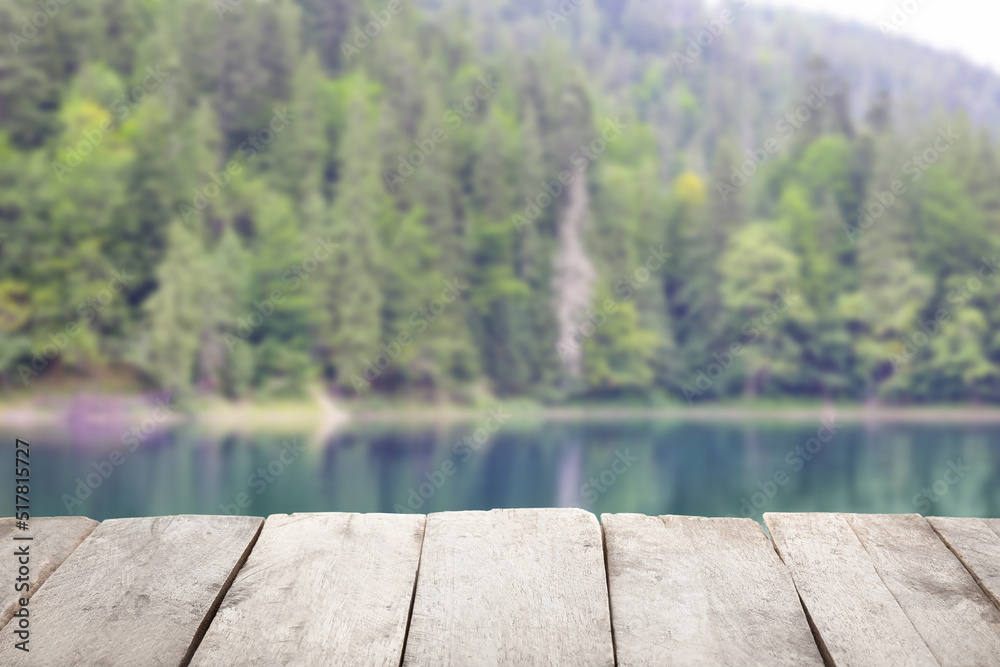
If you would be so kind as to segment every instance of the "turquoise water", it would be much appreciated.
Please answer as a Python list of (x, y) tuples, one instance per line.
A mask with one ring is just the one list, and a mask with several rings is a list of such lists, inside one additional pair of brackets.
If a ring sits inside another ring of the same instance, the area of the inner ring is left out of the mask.
[(640, 421), (505, 425), (493, 434), (481, 424), (459, 424), (446, 427), (356, 427), (321, 441), (305, 433), (278, 436), (209, 438), (185, 426), (121, 445), (120, 431), (60, 441), (29, 433), (0, 432), (6, 454), (0, 462), (0, 490), (9, 514), (13, 511), (13, 445), (15, 435), (32, 443), (32, 516), (85, 515), (95, 519), (152, 515), (240, 513), (250, 515), (315, 511), (420, 512), (517, 507), (579, 506), (597, 512), (759, 517), (766, 511), (918, 512), (929, 515), (1000, 517), (1000, 426), (841, 425), (831, 434), (816, 424), (719, 424)]

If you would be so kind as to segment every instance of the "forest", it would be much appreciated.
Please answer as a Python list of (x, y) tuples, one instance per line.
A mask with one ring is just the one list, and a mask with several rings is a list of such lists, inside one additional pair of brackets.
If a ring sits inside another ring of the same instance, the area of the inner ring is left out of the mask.
[(996, 279), (1000, 215), (1000, 75), (870, 29), (739, 0), (708, 5), (698, 0), (266, 0), (0, 0), (0, 395), (31, 394), (71, 377), (189, 395), (259, 398), (300, 395), (319, 384), (334, 396), (466, 402), (483, 397), (521, 397), (548, 403), (576, 400), (666, 400), (687, 403), (754, 397), (917, 403), (1000, 402), (1000, 280)]

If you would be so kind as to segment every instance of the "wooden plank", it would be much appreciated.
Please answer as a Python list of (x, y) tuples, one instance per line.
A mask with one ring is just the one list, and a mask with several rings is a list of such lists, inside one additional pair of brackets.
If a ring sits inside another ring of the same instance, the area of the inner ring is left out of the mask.
[(411, 621), (406, 643), (404, 665), (474, 667), (479, 665), (612, 666), (614, 661), (601, 528), (594, 514), (578, 509), (511, 509), (486, 512), (453, 512), (428, 515)]
[(998, 608), (1000, 608), (1000, 519), (928, 517), (928, 521), (944, 542), (959, 559)]
[[(70, 554), (97, 526), (99, 522), (83, 517), (56, 517), (52, 518), (36, 518), (28, 521), (29, 531), (17, 530), (15, 518), (0, 519), (0, 539), (6, 551), (15, 552), (26, 545), (28, 549), (29, 567), (28, 581), (19, 584), (27, 583), (29, 589), (18, 591), (14, 586), (21, 564), (17, 559), (6, 554), (0, 562), (0, 574), (3, 594), (0, 598), (0, 627), (4, 626), (20, 606), (19, 598), (29, 599)], [(29, 536), (31, 540), (13, 540)]]
[(260, 517), (178, 516), (170, 517), (108, 520), (99, 525), (50, 577), (31, 601), (31, 640), (29, 654), (15, 649), (11, 640), (0, 643), (0, 664), (11, 665), (177, 665), (186, 662), (223, 594), (248, 553), (263, 521)]
[(601, 517), (606, 543), (608, 581), (617, 659), (620, 667), (683, 665), (789, 665), (823, 665), (791, 577), (757, 522), (750, 519), (606, 514)]
[(980, 665), (995, 664), (1000, 654), (1000, 613), (965, 568), (920, 515), (846, 515), (847, 520), (866, 549), (880, 577), (941, 665)]
[(839, 514), (800, 514), (766, 513), (764, 519), (780, 556), (790, 571), (797, 590), (817, 635), (820, 648), (828, 662), (839, 666), (858, 665), (938, 665), (938, 662), (880, 577), (865, 548), (844, 516)]
[(327, 513), (317, 514), (274, 515), (268, 518), (252, 552), (223, 601), (191, 664), (195, 666), (289, 665), (398, 666), (401, 661), (407, 622), (416, 578), (425, 521), (424, 515)]

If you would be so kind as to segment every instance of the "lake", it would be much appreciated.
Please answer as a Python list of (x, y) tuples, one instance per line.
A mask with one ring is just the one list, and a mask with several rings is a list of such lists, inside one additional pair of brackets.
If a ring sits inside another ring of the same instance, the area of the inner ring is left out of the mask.
[(493, 433), (482, 424), (377, 427), (358, 425), (322, 441), (304, 433), (262, 437), (209, 437), (186, 425), (119, 446), (120, 434), (74, 438), (0, 432), (7, 455), (0, 462), (0, 494), (11, 504), (14, 435), (32, 443), (32, 516), (83, 515), (96, 519), (158, 515), (239, 513), (260, 516), (276, 513), (345, 511), (369, 512), (469, 510), (514, 507), (579, 506), (595, 512), (761, 517), (763, 511), (825, 511), (1000, 517), (1000, 425), (841, 424), (834, 434), (809, 423), (693, 423), (646, 421), (507, 424)]

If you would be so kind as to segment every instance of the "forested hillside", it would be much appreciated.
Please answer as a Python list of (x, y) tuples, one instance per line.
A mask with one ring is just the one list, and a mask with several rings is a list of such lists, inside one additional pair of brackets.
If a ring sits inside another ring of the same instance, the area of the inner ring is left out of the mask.
[(41, 4), (0, 0), (0, 384), (0, 391), (23, 392), (66, 377), (103, 378), (110, 370), (151, 388), (234, 397), (296, 395), (317, 381), (341, 396), (391, 395), (453, 401), (494, 394), (557, 401), (581, 397), (668, 396), (693, 402), (748, 395), (904, 401), (1000, 400), (1000, 288), (996, 256), (1000, 227), (1000, 163), (994, 136), (1000, 125), (1000, 77), (959, 60), (859, 27), (799, 14), (759, 9), (746, 0), (708, 6), (697, 0), (426, 0), (98, 0)]

